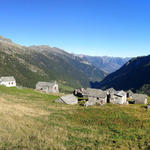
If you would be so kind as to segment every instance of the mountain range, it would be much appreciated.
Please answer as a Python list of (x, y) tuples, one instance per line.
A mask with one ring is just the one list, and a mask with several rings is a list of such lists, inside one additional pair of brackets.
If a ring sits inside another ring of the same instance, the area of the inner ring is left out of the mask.
[(130, 89), (135, 92), (140, 92), (150, 94), (150, 55), (146, 56), (137, 57), (133, 58), (121, 67), (120, 69), (113, 73), (107, 76), (103, 81), (99, 82), (91, 83), (91, 86), (94, 88), (98, 88), (105, 89), (113, 87), (114, 88), (117, 90), (128, 90)]
[(78, 55), (78, 56), (86, 61), (90, 62), (92, 64), (103, 71), (107, 74), (109, 74), (119, 69), (127, 62), (132, 58), (128, 57), (124, 58), (120, 57), (116, 57), (100, 56), (94, 56), (82, 55)]
[(61, 49), (55, 47), (51, 47), (46, 45), (35, 46), (25, 47), (27, 46), (22, 46), (13, 42), (9, 39), (0, 36), (0, 76), (13, 76), (16, 78), (18, 85), (22, 85), (22, 86), (34, 88), (37, 81), (52, 81), (57, 80), (59, 84), (74, 88), (85, 87), (89, 87), (91, 82), (100, 81), (106, 77), (110, 73), (117, 69), (127, 61), (127, 59), (121, 58), (99, 57), (82, 56), (77, 56), (69, 53)]
[(53, 48), (48, 46), (43, 45), (41, 46), (33, 46), (27, 47), (19, 45), (14, 43), (9, 39), (3, 38), (5, 37), (0, 36), (0, 76), (14, 76), (16, 79), (18, 84), (19, 84), (26, 87), (35, 87), (36, 82), (40, 80), (45, 81), (49, 81), (56, 80), (60, 83), (64, 85), (74, 87), (72, 88), (84, 87), (88, 87), (90, 81), (102, 80), (106, 75), (106, 73), (96, 67), (88, 62), (82, 59), (81, 58), (68, 53), (58, 48), (54, 47)]

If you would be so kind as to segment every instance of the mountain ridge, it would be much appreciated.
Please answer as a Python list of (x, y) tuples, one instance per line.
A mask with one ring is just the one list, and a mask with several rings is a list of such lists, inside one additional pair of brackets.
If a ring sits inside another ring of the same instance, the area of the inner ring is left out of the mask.
[[(85, 87), (89, 87), (90, 86), (90, 82), (100, 81), (109, 74), (103, 68), (99, 66), (100, 67), (97, 66), (88, 59), (82, 58), (76, 55), (72, 54), (69, 53), (59, 48), (55, 47), (51, 47), (48, 45), (33, 45), (28, 47), (19, 45), (15, 43), (11, 40), (0, 36), (0, 76), (6, 76), (11, 75), (15, 77), (17, 81), (18, 84), (23, 86), (28, 87), (34, 88), (37, 81), (41, 80), (42, 81), (49, 81), (56, 80), (61, 84), (75, 88)], [(114, 65), (109, 65), (110, 68)], [(108, 62), (104, 65), (107, 66)], [(87, 57), (91, 57), (93, 56), (89, 56)]]
[(92, 83), (92, 87), (104, 89), (110, 88), (112, 87), (116, 89), (117, 90), (122, 90), (120, 89), (127, 90), (131, 89), (135, 92), (140, 92), (149, 94), (150, 92), (150, 55), (147, 56), (133, 57), (135, 58), (133, 58), (121, 67), (120, 69), (104, 78), (105, 79), (100, 82)]
[(88, 87), (91, 80), (102, 80), (106, 75), (104, 72), (92, 65), (87, 63), (85, 63), (85, 61), (80, 58), (70, 54), (66, 52), (65, 51), (55, 47), (43, 46), (44, 45), (38, 46), (32, 46), (28, 47), (22, 46), (6, 39), (1, 37), (0, 38), (3, 40), (0, 40), (0, 76), (6, 76), (10, 75), (14, 76), (19, 84), (24, 86), (26, 87), (30, 87), (34, 88), (35, 85), (37, 81), (41, 80), (46, 81), (57, 80), (61, 83), (75, 88), (84, 87)]
[(117, 70), (128, 61), (132, 58), (128, 57), (124, 57), (126, 58), (118, 57), (114, 57), (110, 56), (112, 57), (106, 56), (90, 56), (82, 54), (78, 54), (80, 55), (76, 55), (78, 56), (86, 61), (90, 62), (93, 65), (102, 70), (107, 74), (109, 74)]

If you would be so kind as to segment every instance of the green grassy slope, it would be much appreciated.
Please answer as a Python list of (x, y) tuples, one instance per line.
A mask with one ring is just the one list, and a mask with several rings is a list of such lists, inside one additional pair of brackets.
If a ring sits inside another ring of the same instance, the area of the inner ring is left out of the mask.
[(68, 61), (63, 58), (60, 57), (62, 56), (53, 55), (55, 54), (50, 54), (46, 56), (43, 54), (38, 52), (34, 52), (30, 55), (26, 55), (26, 57), (24, 57), (25, 60), (31, 64), (38, 67), (39, 68), (44, 71), (47, 76), (48, 77), (43, 80), (56, 80), (65, 81), (67, 86), (68, 85), (74, 87), (79, 87), (83, 86), (87, 87), (89, 84), (89, 80), (84, 73), (83, 73), (77, 69), (69, 63), (68, 62)]
[(10, 43), (8, 39), (4, 40), (0, 38), (0, 76), (14, 76), (19, 84), (25, 87), (30, 87), (34, 88), (36, 83), (39, 81), (52, 81), (56, 80), (61, 84), (65, 86), (73, 87), (74, 88), (89, 87), (89, 83), (92, 79), (92, 81), (98, 80), (99, 81), (103, 79), (105, 75), (105, 73), (99, 69), (98, 69), (90, 64), (86, 63), (80, 58), (66, 52), (60, 49), (56, 48), (52, 48), (48, 46), (40, 46), (24, 47), (11, 42)]
[(142, 149), (150, 149), (150, 111), (146, 111), (143, 105), (130, 105), (126, 106), (120, 105), (114, 105), (108, 104), (101, 107), (96, 106), (85, 108), (78, 105), (71, 106), (69, 105), (53, 103), (57, 96), (55, 96), (39, 93), (31, 89), (26, 89), (8, 88), (0, 86), (0, 131), (0, 149), (7, 149), (16, 150), (25, 149), (32, 150), (37, 149), (41, 150), (56, 149), (101, 149), (105, 150), (108, 149), (119, 149), (123, 150), (131, 149), (135, 150)]
[(30, 70), (27, 63), (23, 63), (18, 60), (16, 56), (11, 55), (7, 55), (6, 53), (0, 51), (0, 76), (14, 76), (16, 78), (17, 82), (17, 84), (27, 87), (35, 87), (36, 82), (39, 80), (43, 80), (44, 77), (47, 78), (45, 77), (49, 78), (47, 76), (42, 74), (39, 70), (39, 72), (34, 72)]

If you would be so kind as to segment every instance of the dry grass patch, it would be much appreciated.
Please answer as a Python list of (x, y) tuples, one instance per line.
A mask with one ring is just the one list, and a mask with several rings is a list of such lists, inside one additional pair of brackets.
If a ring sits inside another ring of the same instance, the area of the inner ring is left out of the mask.
[(1, 96), (0, 101), (0, 149), (5, 150), (5, 149), (12, 150), (19, 150), (23, 149), (28, 150), (45, 150), (56, 149), (63, 150), (85, 149), (89, 150), (96, 149), (104, 150), (121, 149), (121, 150), (128, 149), (132, 150), (150, 149), (150, 111), (146, 111), (145, 107), (142, 105), (114, 105), (108, 104), (101, 107), (95, 106), (85, 108), (78, 105), (71, 106), (69, 105), (53, 103), (57, 96), (53, 96), (36, 92), (31, 89), (22, 89), (0, 87), (0, 92)]
[(0, 98), (0, 114), (2, 113), (3, 115), (7, 114), (6, 115), (14, 116), (13, 115), (17, 116), (22, 117), (25, 115), (34, 116), (48, 115), (51, 113), (44, 110), (35, 108), (34, 107), (33, 109), (31, 104), (30, 106), (26, 104), (18, 104), (17, 102), (17, 104), (10, 101), (6, 101), (4, 98)]

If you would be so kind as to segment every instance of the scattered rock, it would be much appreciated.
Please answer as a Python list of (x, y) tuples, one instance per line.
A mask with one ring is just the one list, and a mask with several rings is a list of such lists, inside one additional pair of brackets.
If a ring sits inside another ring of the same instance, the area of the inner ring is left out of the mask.
[(147, 107), (147, 109), (150, 109), (150, 104), (148, 104)]

